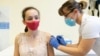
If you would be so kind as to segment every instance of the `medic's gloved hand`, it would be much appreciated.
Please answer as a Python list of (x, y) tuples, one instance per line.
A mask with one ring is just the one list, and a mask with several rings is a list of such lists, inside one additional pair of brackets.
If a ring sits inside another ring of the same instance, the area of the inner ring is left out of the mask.
[(57, 49), (60, 44), (58, 43), (57, 39), (53, 36), (51, 36), (50, 42), (51, 46), (52, 46)]
[(57, 38), (58, 42), (62, 45), (66, 46), (67, 43), (65, 41), (63, 37), (64, 36), (58, 35)]

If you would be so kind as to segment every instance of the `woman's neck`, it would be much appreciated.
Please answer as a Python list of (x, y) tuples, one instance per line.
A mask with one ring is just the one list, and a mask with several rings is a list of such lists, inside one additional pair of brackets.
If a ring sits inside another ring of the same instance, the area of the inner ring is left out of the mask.
[(32, 31), (30, 30), (25, 34), (32, 37), (38, 36), (37, 35), (39, 31), (40, 30), (36, 30)]

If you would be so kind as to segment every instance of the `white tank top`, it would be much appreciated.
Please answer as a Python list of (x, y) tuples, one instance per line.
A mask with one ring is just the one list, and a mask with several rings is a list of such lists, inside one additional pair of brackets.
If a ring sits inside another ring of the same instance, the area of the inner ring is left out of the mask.
[(47, 47), (46, 34), (44, 32), (40, 32), (38, 36), (35, 38), (31, 37), (27, 37), (24, 32), (23, 34), (22, 32), (19, 36), (20, 37), (18, 42), (19, 44), (19, 50), (20, 56), (47, 56)]

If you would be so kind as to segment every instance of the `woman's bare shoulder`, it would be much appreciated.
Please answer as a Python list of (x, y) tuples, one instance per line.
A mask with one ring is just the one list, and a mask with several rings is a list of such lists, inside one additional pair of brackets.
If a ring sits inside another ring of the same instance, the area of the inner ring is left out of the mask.
[(24, 33), (20, 33), (16, 35), (15, 40), (16, 41), (18, 41), (21, 37), (23, 34), (26, 34)]
[(49, 42), (51, 37), (51, 34), (48, 32), (40, 31), (45, 34), (46, 37), (46, 41)]

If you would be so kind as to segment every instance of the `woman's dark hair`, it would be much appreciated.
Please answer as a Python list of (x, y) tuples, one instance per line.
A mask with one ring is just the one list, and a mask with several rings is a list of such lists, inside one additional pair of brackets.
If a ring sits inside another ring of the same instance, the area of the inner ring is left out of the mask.
[(87, 7), (87, 2), (83, 1), (77, 2), (74, 0), (69, 0), (67, 1), (60, 7), (58, 11), (59, 15), (63, 16), (64, 14), (63, 9), (66, 8), (68, 9), (65, 9), (72, 12), (74, 9), (77, 9), (81, 12), (79, 13), (84, 13), (81, 11)]
[[(22, 12), (22, 17), (25, 22), (25, 18), (26, 14), (25, 16), (26, 11), (31, 10), (29, 9), (33, 9), (37, 11), (39, 15), (40, 15), (40, 14), (39, 10), (34, 7), (26, 7)], [(26, 26), (24, 31), (27, 32), (28, 30)]]

